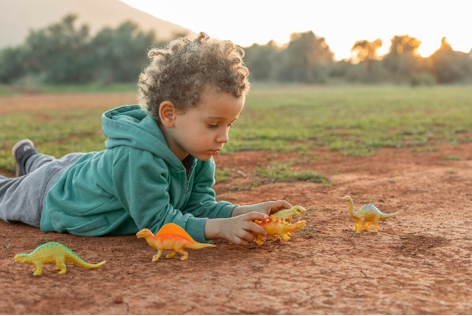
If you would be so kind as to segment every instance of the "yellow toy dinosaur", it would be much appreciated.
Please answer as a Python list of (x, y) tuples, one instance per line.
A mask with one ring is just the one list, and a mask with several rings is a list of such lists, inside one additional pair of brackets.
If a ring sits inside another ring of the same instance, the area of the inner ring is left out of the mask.
[(365, 231), (367, 231), (371, 223), (374, 223), (374, 232), (377, 233), (378, 231), (378, 221), (385, 220), (398, 214), (399, 213), (386, 214), (381, 212), (378, 208), (371, 204), (365, 205), (363, 206), (356, 212), (353, 211), (353, 201), (351, 197), (346, 195), (342, 199), (348, 202), (349, 214), (355, 221), (355, 233), (360, 234), (363, 227)]
[(281, 210), (273, 214), (274, 219), (280, 218), (286, 222), (291, 223), (292, 221), (292, 217), (295, 216), (300, 216), (306, 214), (306, 210), (301, 206), (300, 205), (296, 205), (289, 209)]
[(158, 261), (161, 255), (163, 250), (172, 250), (172, 253), (166, 255), (166, 258), (172, 258), (177, 252), (183, 255), (180, 260), (188, 260), (188, 254), (185, 250), (185, 248), (194, 249), (200, 249), (210, 247), (214, 247), (216, 245), (199, 243), (193, 240), (187, 232), (179, 226), (172, 223), (168, 223), (159, 230), (155, 236), (149, 229), (143, 229), (135, 235), (139, 238), (145, 238), (145, 239), (151, 247), (158, 249), (158, 253), (152, 257), (152, 261)]
[(35, 265), (33, 271), (35, 276), (41, 275), (44, 263), (56, 263), (56, 270), (60, 270), (59, 274), (66, 274), (66, 262), (74, 263), (74, 264), (91, 269), (101, 268), (107, 261), (103, 261), (97, 264), (91, 264), (84, 261), (70, 249), (61, 243), (53, 242), (49, 242), (38, 247), (32, 252), (28, 254), (22, 253), (15, 255), (14, 260), (18, 262)]
[[(269, 215), (271, 216), (267, 219), (263, 221), (254, 220), (254, 222), (263, 228), (266, 232), (268, 236), (273, 236), (278, 239), (282, 239), (286, 241), (290, 239), (289, 233), (297, 230), (306, 225), (306, 221), (300, 221), (294, 224), (289, 223), (284, 221), (279, 218), (275, 219), (273, 215)], [(261, 235), (258, 235), (255, 241), (257, 245), (261, 245), (264, 243), (264, 239)]]

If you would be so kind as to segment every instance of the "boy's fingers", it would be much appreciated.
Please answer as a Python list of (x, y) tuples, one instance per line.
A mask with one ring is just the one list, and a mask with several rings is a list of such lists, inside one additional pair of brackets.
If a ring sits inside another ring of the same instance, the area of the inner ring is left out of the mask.
[(267, 215), (263, 213), (255, 212), (251, 212), (244, 215), (246, 220), (251, 221), (256, 220), (260, 220), (260, 221), (264, 220), (268, 218), (268, 215)]
[(248, 244), (249, 243), (244, 240), (238, 237), (235, 237), (234, 243), (237, 245), (243, 246), (247, 246)]
[(281, 201), (283, 202), (284, 207), (288, 208), (286, 209), (292, 208), (292, 205), (286, 201), (285, 200)]
[(251, 223), (250, 222), (251, 226), (249, 229), (257, 235), (267, 236), (266, 235), (266, 231), (260, 226), (252, 222)]
[(266, 236), (266, 232), (265, 231), (262, 227), (258, 225), (251, 221), (256, 220), (263, 221), (269, 218), (266, 214), (256, 212), (252, 212), (244, 215), (247, 218), (245, 218), (248, 222), (247, 230), (251, 231), (258, 235)]
[(249, 232), (244, 230), (240, 235), (238, 235), (239, 238), (246, 241), (253, 241), (255, 238), (255, 236)]
[(271, 214), (272, 214), (284, 209), (288, 209), (292, 208), (292, 205), (284, 200), (280, 201), (277, 201), (278, 205), (275, 206), (271, 208), (270, 213)]

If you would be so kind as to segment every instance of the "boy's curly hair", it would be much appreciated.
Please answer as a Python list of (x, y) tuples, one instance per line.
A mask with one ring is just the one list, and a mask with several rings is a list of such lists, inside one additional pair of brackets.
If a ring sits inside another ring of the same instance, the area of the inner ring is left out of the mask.
[(184, 111), (195, 105), (199, 99), (199, 94), (205, 86), (213, 86), (219, 91), (227, 92), (238, 98), (247, 94), (250, 87), (248, 79), (249, 71), (243, 62), (244, 50), (230, 41), (224, 41), (211, 38), (201, 31), (195, 38), (184, 37), (173, 40), (162, 48), (153, 48), (149, 50), (148, 57), (152, 59), (149, 66), (140, 74), (138, 85), (139, 89), (138, 101), (143, 109), (148, 111), (155, 120), (159, 121), (159, 106), (164, 101), (171, 101), (177, 109)]

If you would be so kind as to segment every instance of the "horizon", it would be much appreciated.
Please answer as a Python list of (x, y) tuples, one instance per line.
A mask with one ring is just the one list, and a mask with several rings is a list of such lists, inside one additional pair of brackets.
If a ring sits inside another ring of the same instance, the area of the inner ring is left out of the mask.
[[(316, 36), (325, 38), (336, 60), (350, 59), (351, 49), (355, 42), (363, 40), (374, 41), (379, 37), (383, 42), (378, 51), (379, 57), (387, 54), (394, 36), (408, 35), (421, 41), (418, 51), (419, 56), (428, 57), (438, 49), (444, 36), (454, 50), (466, 53), (472, 52), (472, 41), (467, 32), (468, 11), (463, 1), (456, 0), (444, 1), (407, 0), (383, 1), (381, 7), (388, 7), (389, 11), (377, 9), (379, 1), (369, 0), (359, 0), (354, 3), (346, 0), (322, 1), (314, 1), (292, 0), (290, 7), (283, 2), (260, 0), (253, 2), (246, 0), (239, 0), (238, 7), (232, 8), (233, 12), (229, 19), (225, 13), (229, 10), (217, 0), (204, 0), (197, 2), (189, 0), (182, 0), (174, 2), (154, 2), (143, 0), (120, 0), (125, 4), (163, 20), (176, 24), (196, 33), (202, 31), (213, 37), (230, 40), (243, 47), (248, 47), (254, 44), (264, 45), (272, 40), (281, 46), (289, 43), (291, 34), (312, 31)], [(238, 21), (242, 16), (245, 27), (241, 28)], [(259, 14), (270, 9), (270, 14)], [(323, 13), (317, 15), (319, 6)], [(311, 10), (306, 10), (308, 4)]]

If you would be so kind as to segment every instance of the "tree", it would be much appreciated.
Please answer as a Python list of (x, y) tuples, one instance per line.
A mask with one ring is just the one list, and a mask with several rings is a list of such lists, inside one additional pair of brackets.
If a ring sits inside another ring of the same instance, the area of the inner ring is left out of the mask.
[(441, 47), (430, 56), (432, 63), (436, 80), (440, 83), (449, 83), (461, 81), (472, 80), (472, 59), (469, 54), (456, 51), (454, 51), (451, 45), (447, 41), (444, 36), (441, 41)]
[(270, 41), (265, 45), (261, 45), (255, 44), (245, 49), (245, 55), (244, 60), (250, 71), (251, 79), (263, 81), (267, 81), (273, 78), (274, 60), (275, 57), (278, 53), (279, 49), (274, 41)]
[(365, 68), (365, 77), (364, 81), (372, 82), (378, 80), (380, 71), (379, 68), (381, 66), (378, 60), (377, 50), (382, 46), (382, 40), (377, 38), (374, 42), (370, 42), (366, 40), (357, 41), (353, 46), (351, 50), (351, 60)]
[(79, 82), (86, 82), (90, 80), (92, 76), (92, 63), (90, 47), (88, 44), (89, 40), (89, 31), (88, 26), (82, 25), (78, 30), (75, 26), (75, 22), (78, 16), (72, 15), (67, 15), (61, 22), (36, 31), (31, 31), (26, 41), (25, 48), (25, 66), (30, 72), (41, 74), (46, 82), (58, 83)]
[(396, 82), (405, 82), (409, 81), (412, 73), (421, 70), (414, 67), (419, 65), (418, 63), (421, 58), (417, 52), (421, 42), (415, 38), (407, 35), (403, 36), (395, 36), (391, 41), (391, 46), (387, 55), (383, 58), (382, 63), (391, 74), (393, 78)]
[(377, 51), (382, 45), (382, 40), (377, 38), (374, 42), (370, 42), (366, 40), (357, 41), (351, 49), (351, 53), (352, 57), (351, 60), (355, 63), (368, 63), (370, 61), (378, 59)]
[(276, 75), (279, 80), (286, 81), (311, 82), (322, 82), (326, 81), (328, 71), (327, 66), (333, 63), (333, 54), (323, 37), (317, 37), (312, 31), (302, 33), (295, 33), (291, 35), (291, 39), (286, 49), (281, 52), (277, 64), (277, 70)]
[(24, 57), (24, 52), (23, 47), (19, 46), (17, 47), (6, 48), (0, 52), (0, 83), (6, 84), (10, 84), (19, 78), (20, 78), (27, 72), (23, 63)]
[(117, 29), (105, 28), (98, 33), (91, 41), (91, 46), (93, 50), (94, 60), (96, 66), (94, 76), (95, 79), (107, 84), (115, 82), (128, 82), (136, 80), (142, 68), (146, 65), (147, 61), (146, 51), (155, 41), (155, 35), (152, 31), (145, 33), (139, 30), (137, 24), (130, 21), (126, 21), (118, 26)]

